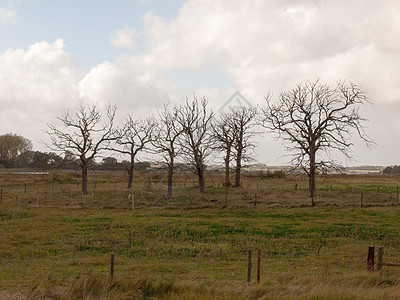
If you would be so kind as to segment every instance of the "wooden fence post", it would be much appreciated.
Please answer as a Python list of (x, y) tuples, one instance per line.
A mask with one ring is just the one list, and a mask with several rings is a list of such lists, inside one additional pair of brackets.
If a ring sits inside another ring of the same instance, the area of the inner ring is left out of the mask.
[(113, 279), (114, 275), (114, 253), (112, 253), (110, 259), (110, 278)]
[(2, 185), (0, 192), (0, 203), (2, 203), (3, 197), (3, 187)]
[(132, 206), (132, 210), (134, 210), (135, 209), (135, 205), (134, 196), (135, 195), (131, 194)]
[(382, 247), (378, 247), (378, 254), (377, 267), (377, 271), (381, 271), (383, 266), (383, 262), (384, 248)]
[(260, 283), (260, 279), (261, 267), (261, 250), (258, 250), (257, 266), (257, 283)]
[(255, 193), (254, 200), (254, 207), (256, 207), (257, 203), (257, 193)]
[(374, 271), (374, 246), (369, 246), (368, 250), (367, 265), (367, 271), (372, 272)]
[(361, 193), (361, 200), (360, 198), (361, 203), (361, 207), (363, 207), (363, 193)]
[(248, 250), (248, 257), (247, 272), (247, 282), (250, 283), (251, 281), (251, 270), (252, 266), (251, 259), (251, 254), (252, 250)]
[(397, 205), (399, 205), (399, 185), (397, 185), (396, 194)]

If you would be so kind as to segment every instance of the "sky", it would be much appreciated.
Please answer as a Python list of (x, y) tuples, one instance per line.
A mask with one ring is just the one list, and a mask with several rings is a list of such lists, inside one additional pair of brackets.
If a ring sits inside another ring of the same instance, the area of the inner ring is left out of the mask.
[[(361, 108), (361, 114), (370, 120), (366, 124), (366, 134), (377, 143), (371, 150), (356, 136), (352, 137), (354, 162), (337, 157), (345, 165), (399, 165), (398, 151), (400, 144), (400, 0), (350, 0), (168, 0), (0, 0), (0, 134), (11, 132), (24, 136), (32, 141), (36, 150), (49, 151), (41, 142), (49, 139), (44, 132), (49, 124), (59, 124), (57, 119), (65, 109), (73, 110), (81, 104), (117, 105), (119, 119), (123, 120), (127, 113), (138, 119), (153, 114), (167, 102), (183, 104), (186, 98), (195, 94), (208, 100), (210, 108), (216, 111), (238, 90), (250, 103), (262, 105), (270, 92), (277, 101), (280, 93), (291, 89), (301, 82), (319, 80), (334, 87), (337, 80), (346, 80), (357, 84), (364, 89), (371, 103)], [(269, 165), (282, 165), (289, 161), (283, 146), (273, 133), (265, 132), (257, 141), (256, 160)]]

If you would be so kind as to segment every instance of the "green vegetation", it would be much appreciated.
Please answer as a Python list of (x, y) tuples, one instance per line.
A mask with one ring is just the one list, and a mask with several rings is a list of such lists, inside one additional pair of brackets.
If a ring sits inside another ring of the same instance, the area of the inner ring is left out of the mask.
[[(298, 177), (273, 178), (244, 176), (243, 187), (239, 189), (229, 188), (226, 205), (223, 174), (208, 174), (208, 192), (200, 195), (190, 174), (180, 173), (174, 200), (167, 201), (163, 195), (166, 188), (162, 173), (146, 173), (136, 174), (133, 191), (126, 191), (123, 173), (96, 173), (89, 176), (89, 185), (94, 193), (84, 197), (84, 209), (79, 206), (81, 199), (74, 174), (22, 175), (0, 174), (4, 200), (0, 204), (0, 292), (0, 297), (20, 293), (31, 299), (277, 299), (285, 298), (314, 299), (350, 299), (367, 298), (380, 299), (400, 297), (400, 269), (386, 266), (382, 273), (366, 273), (366, 258), (368, 245), (385, 246), (385, 261), (400, 261), (400, 211), (396, 204), (398, 177), (372, 176), (331, 176), (318, 183), (321, 188), (316, 197), (317, 207), (309, 207), (306, 178)], [(246, 281), (247, 249), (253, 249), (253, 281), (249, 286)], [(262, 267), (260, 284), (255, 283), (256, 249), (262, 249)], [(109, 277), (110, 253), (115, 253), (115, 276), (112, 281)], [(135, 210), (131, 210), (130, 192), (135, 196)], [(360, 208), (360, 193), (364, 193), (364, 207)], [(257, 202), (254, 208), (255, 193), (257, 193)]]

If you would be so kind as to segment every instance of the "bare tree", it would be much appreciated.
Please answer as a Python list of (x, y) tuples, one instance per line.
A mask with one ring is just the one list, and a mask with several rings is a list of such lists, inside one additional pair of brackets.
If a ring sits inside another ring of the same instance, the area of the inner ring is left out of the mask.
[(225, 187), (231, 187), (230, 174), (230, 165), (232, 158), (232, 152), (233, 146), (235, 139), (235, 128), (232, 122), (232, 113), (223, 112), (218, 120), (214, 121), (211, 126), (212, 128), (212, 139), (216, 142), (212, 145), (213, 150), (222, 151), (224, 152), (225, 178)]
[(254, 107), (232, 107), (231, 110), (231, 123), (233, 128), (234, 138), (233, 146), (234, 150), (235, 168), (235, 180), (234, 187), (240, 187), (241, 181), (241, 170), (243, 161), (250, 161), (251, 157), (248, 155), (250, 150), (253, 150), (255, 147), (254, 137), (261, 133), (254, 129), (257, 123), (255, 118), (258, 110)]
[(168, 182), (167, 198), (172, 199), (173, 180), (174, 166), (175, 158), (182, 153), (181, 148), (178, 144), (178, 139), (183, 132), (183, 127), (177, 121), (177, 109), (168, 110), (168, 105), (165, 105), (163, 111), (159, 113), (159, 122), (157, 125), (155, 132), (156, 132), (152, 143), (158, 153), (162, 155), (163, 160), (167, 166), (168, 172), (167, 178)]
[(230, 187), (230, 164), (233, 158), (235, 162), (235, 187), (240, 187), (240, 183), (242, 162), (251, 160), (250, 154), (248, 156), (248, 151), (255, 148), (255, 143), (253, 139), (259, 132), (254, 129), (257, 124), (255, 117), (258, 110), (254, 107), (230, 107), (230, 112), (222, 112), (220, 119), (212, 125), (213, 131), (213, 138), (215, 141), (213, 148), (215, 149), (224, 151), (225, 175), (225, 185)]
[(69, 152), (80, 159), (75, 162), (80, 166), (82, 173), (82, 193), (87, 195), (87, 187), (88, 165), (96, 156), (101, 151), (107, 149), (109, 143), (117, 138), (114, 129), (114, 121), (116, 110), (115, 106), (106, 106), (107, 116), (106, 120), (103, 124), (101, 114), (95, 104), (87, 107), (80, 105), (75, 114), (71, 114), (68, 110), (64, 111), (59, 119), (62, 124), (63, 129), (59, 129), (54, 125), (48, 124), (47, 134), (51, 137), (51, 144), (47, 146), (54, 151), (63, 152)]
[[(338, 81), (336, 88), (332, 89), (327, 85), (320, 84), (318, 80), (314, 82), (306, 82), (287, 92), (282, 92), (277, 103), (271, 104), (270, 97), (267, 97), (267, 106), (262, 108), (263, 113), (262, 122), (265, 127), (278, 133), (278, 137), (286, 143), (286, 149), (293, 153), (292, 163), (295, 167), (302, 168), (307, 174), (309, 178), (309, 189), (312, 203), (314, 207), (315, 181), (317, 169), (325, 172), (333, 168), (336, 169), (340, 167), (332, 158), (332, 151), (339, 151), (348, 158), (352, 158), (349, 151), (352, 145), (350, 140), (352, 133), (356, 133), (369, 147), (373, 143), (364, 132), (363, 122), (368, 121), (359, 115), (359, 106), (369, 102), (363, 90), (355, 84)], [(322, 151), (321, 155), (317, 156)]]
[(179, 140), (184, 154), (189, 161), (194, 167), (195, 174), (198, 176), (198, 180), (201, 192), (205, 192), (205, 176), (204, 178), (205, 162), (206, 158), (211, 154), (212, 148), (211, 146), (212, 142), (210, 131), (210, 123), (214, 115), (212, 111), (207, 110), (207, 102), (205, 97), (199, 100), (195, 95), (192, 101), (186, 100), (186, 104), (175, 108), (175, 112), (177, 117), (177, 121), (183, 130), (183, 134)]
[(156, 125), (156, 121), (152, 118), (148, 118), (144, 120), (134, 120), (132, 116), (128, 116), (124, 126), (118, 130), (118, 132), (116, 135), (115, 146), (108, 147), (109, 149), (129, 156), (129, 163), (125, 166), (128, 173), (128, 180), (127, 187), (129, 190), (132, 186), (134, 168), (135, 164), (135, 159), (137, 155), (140, 151), (145, 150), (147, 145), (152, 141), (153, 135), (153, 131)]

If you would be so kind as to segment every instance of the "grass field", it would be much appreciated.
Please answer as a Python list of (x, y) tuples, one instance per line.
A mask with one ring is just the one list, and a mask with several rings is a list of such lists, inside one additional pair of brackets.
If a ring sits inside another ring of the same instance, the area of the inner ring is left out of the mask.
[[(272, 178), (271, 174), (249, 173), (244, 176), (243, 185), (240, 189), (222, 187), (222, 174), (208, 173), (207, 193), (200, 194), (190, 173), (178, 173), (174, 199), (165, 200), (165, 175), (161, 173), (136, 173), (133, 191), (126, 190), (123, 173), (92, 173), (89, 179), (91, 192), (82, 199), (79, 190), (79, 177), (72, 173), (55, 173), (39, 175), (1, 174), (2, 200), (0, 204), (0, 299), (24, 297), (31, 299), (393, 299), (400, 298), (400, 268), (385, 266), (383, 272), (370, 273), (365, 270), (368, 245), (385, 246), (385, 261), (400, 261), (400, 209), (397, 205), (397, 187), (400, 177), (372, 175), (333, 176), (318, 179), (317, 207), (311, 207), (307, 192), (307, 180), (303, 177)], [(253, 249), (252, 283), (247, 283), (247, 249)], [(255, 283), (257, 249), (261, 250), (261, 282)], [(109, 275), (110, 253), (115, 253), (115, 275), (112, 281)], [(132, 211), (132, 202), (128, 195), (133, 195), (136, 209)], [(361, 208), (361, 194), (364, 202)]]

